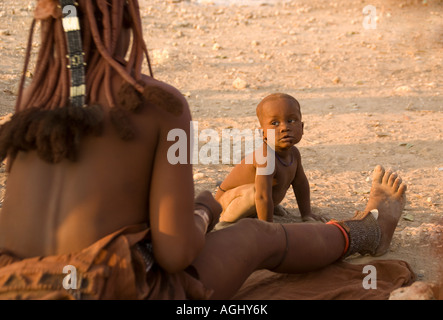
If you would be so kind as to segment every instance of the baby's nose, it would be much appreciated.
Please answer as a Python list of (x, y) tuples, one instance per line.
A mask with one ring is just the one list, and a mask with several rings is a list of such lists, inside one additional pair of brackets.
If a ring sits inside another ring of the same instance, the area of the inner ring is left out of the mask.
[(280, 126), (280, 131), (288, 131), (289, 129), (289, 125), (286, 123), (282, 123)]

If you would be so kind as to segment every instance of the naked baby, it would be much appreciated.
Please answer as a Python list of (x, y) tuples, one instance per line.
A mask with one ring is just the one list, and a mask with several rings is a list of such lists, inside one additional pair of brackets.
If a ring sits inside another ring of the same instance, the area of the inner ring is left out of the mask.
[[(303, 221), (316, 220), (325, 222), (325, 219), (312, 213), (310, 201), (310, 187), (302, 165), (300, 151), (294, 146), (302, 140), (304, 125), (299, 102), (293, 97), (287, 94), (279, 93), (274, 93), (263, 99), (258, 105), (256, 111), (263, 135), (263, 145), (253, 152), (252, 157), (246, 157), (237, 165), (220, 185), (215, 198), (219, 201), (223, 208), (218, 228), (243, 218), (256, 216), (261, 220), (272, 222), (275, 208), (285, 197), (288, 189), (292, 186)], [(270, 159), (275, 160), (273, 170), (269, 170), (269, 163), (263, 163), (260, 159)]]

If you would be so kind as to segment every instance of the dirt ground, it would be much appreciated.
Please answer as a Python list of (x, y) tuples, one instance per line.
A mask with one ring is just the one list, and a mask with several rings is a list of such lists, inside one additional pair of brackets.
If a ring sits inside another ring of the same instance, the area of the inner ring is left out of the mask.
[[(223, 6), (175, 0), (140, 0), (144, 26), (144, 33), (153, 63), (155, 77), (176, 86), (187, 98), (199, 130), (212, 129), (221, 134), (223, 129), (258, 129), (255, 107), (262, 98), (272, 92), (287, 92), (301, 102), (305, 129), (304, 139), (298, 144), (304, 167), (310, 182), (312, 203), (315, 213), (338, 219), (348, 218), (356, 210), (362, 210), (368, 198), (372, 170), (378, 164), (398, 171), (408, 185), (408, 201), (403, 215), (395, 232), (390, 251), (381, 259), (401, 259), (407, 261), (417, 274), (419, 280), (436, 283), (442, 263), (443, 201), (443, 1), (382, 0), (362, 1), (338, 0), (299, 0), (286, 3), (255, 6)], [(0, 116), (5, 116), (13, 111), (34, 4), (33, 0), (1, 0), (0, 5)], [(234, 164), (217, 163), (194, 165), (196, 192), (207, 189), (215, 192), (215, 184), (229, 173)], [(301, 222), (294, 196), (291, 190), (282, 204), (288, 213), (275, 219), (284, 222)], [(362, 10), (368, 4), (376, 8), (376, 29), (365, 29)], [(33, 41), (33, 58), (39, 47), (38, 32)], [(351, 260), (356, 262), (369, 261), (366, 257)], [(33, 60), (27, 75), (32, 78)], [(1, 180), (3, 186), (6, 178), (2, 169)]]

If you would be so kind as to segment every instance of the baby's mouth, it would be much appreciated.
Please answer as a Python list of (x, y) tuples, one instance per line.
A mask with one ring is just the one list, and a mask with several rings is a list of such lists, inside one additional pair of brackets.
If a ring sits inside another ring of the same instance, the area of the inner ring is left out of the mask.
[(290, 141), (294, 139), (292, 136), (286, 135), (282, 137), (281, 136), (280, 141), (287, 142), (285, 141)]

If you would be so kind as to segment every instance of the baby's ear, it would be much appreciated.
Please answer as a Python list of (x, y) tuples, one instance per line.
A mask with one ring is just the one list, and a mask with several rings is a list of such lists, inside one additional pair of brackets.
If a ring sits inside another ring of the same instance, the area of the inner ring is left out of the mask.
[(62, 14), (61, 9), (59, 6), (59, 2), (56, 0), (38, 0), (35, 11), (34, 12), (34, 18), (37, 20), (45, 20), (51, 17), (56, 19), (61, 17)]
[(258, 131), (260, 137), (264, 137), (264, 132), (262, 127), (259, 127), (257, 131)]

